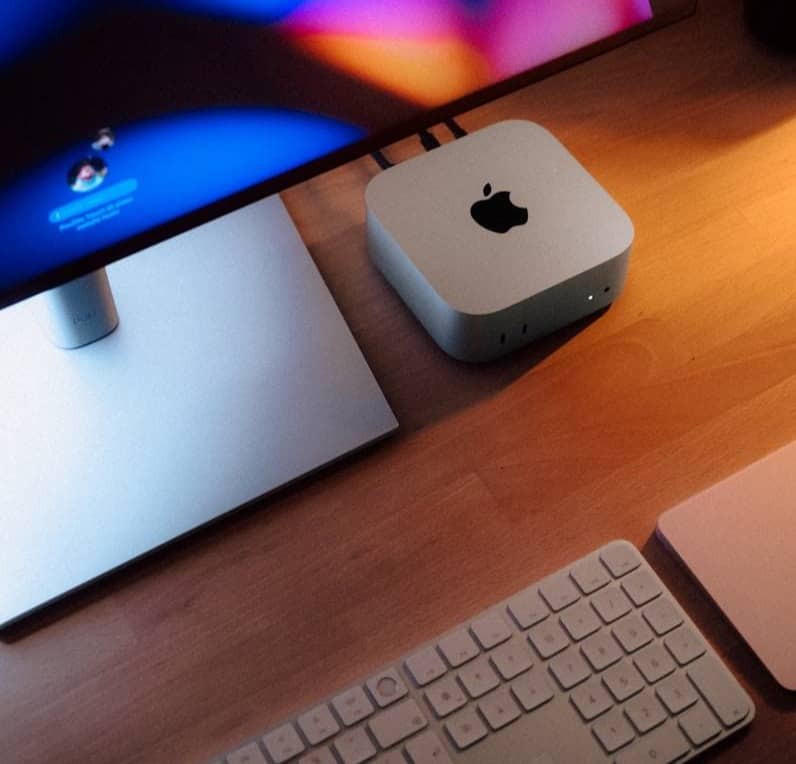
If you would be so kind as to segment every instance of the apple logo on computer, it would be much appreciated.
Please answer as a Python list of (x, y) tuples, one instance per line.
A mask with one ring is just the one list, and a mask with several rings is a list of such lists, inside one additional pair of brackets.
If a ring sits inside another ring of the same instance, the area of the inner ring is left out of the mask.
[(517, 206), (510, 199), (510, 191), (501, 191), (493, 195), (491, 183), (487, 183), (482, 191), (486, 198), (475, 202), (471, 207), (471, 216), (477, 224), (490, 231), (496, 233), (504, 234), (513, 228), (527, 224), (529, 218), (527, 208)]

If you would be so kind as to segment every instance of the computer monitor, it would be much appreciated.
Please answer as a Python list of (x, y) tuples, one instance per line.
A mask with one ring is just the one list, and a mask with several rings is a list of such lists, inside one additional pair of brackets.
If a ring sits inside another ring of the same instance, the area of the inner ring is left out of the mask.
[(691, 0), (358, 0), (41, 0), (6, 4), (1, 49), (4, 153), (0, 162), (0, 306), (53, 287), (348, 160), (433, 121), (484, 100), (544, 66), (573, 60), (571, 55), (657, 25), (694, 6)]
[[(0, 625), (396, 428), (394, 418), (275, 194), (282, 189), (693, 10), (694, 0), (311, 0), (38, 0), (6, 5), (0, 45), (0, 94), (4, 107), (0, 172), (0, 364), (7, 371), (0, 387), (0, 512), (5, 532), (0, 577), (19, 583), (0, 595)], [(80, 348), (66, 352), (47, 343), (28, 314), (37, 311), (56, 346)]]

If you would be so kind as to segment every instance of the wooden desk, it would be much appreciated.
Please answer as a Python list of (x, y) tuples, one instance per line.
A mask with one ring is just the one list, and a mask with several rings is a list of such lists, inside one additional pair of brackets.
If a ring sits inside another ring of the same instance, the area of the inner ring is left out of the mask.
[[(796, 747), (796, 697), (780, 690), (725, 621), (651, 536), (660, 511), (796, 437), (796, 63), (771, 56), (746, 39), (738, 0), (703, 0), (695, 17), (466, 115), (460, 121), (470, 130), (510, 116), (536, 119), (557, 134), (629, 212), (638, 230), (626, 291), (608, 313), (487, 367), (470, 367), (447, 359), (431, 342), (368, 262), (364, 248), (362, 190), (377, 168), (366, 158), (284, 194), (300, 229), (404, 427), (398, 436), (79, 595), (0, 646), (0, 759), (13, 763), (114, 764), (205, 761), (468, 616), (612, 538), (624, 537), (638, 544), (755, 698), (759, 716), (747, 733), (706, 760), (731, 764), (792, 761)], [(417, 148), (412, 140), (392, 150), (397, 157)]]

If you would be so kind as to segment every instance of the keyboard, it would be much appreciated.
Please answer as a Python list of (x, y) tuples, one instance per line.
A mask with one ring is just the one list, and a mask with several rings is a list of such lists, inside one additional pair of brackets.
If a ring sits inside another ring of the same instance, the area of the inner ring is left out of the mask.
[(476, 616), (359, 682), (285, 721), (214, 762), (220, 764), (586, 764), (593, 762), (624, 764), (668, 764), (688, 761), (748, 724), (754, 718), (754, 704), (636, 548), (626, 541), (614, 541)]

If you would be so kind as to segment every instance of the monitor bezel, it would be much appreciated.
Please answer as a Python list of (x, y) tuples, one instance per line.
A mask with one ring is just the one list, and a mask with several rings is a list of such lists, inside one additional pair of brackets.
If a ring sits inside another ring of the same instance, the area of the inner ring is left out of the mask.
[(590, 45), (433, 109), (423, 110), (418, 116), (371, 135), (361, 140), (180, 216), (95, 251), (15, 285), (0, 296), (0, 309), (4, 308), (71, 281), (255, 202), (343, 165), (445, 120), (468, 111), (643, 35), (692, 14), (696, 8), (697, 0), (651, 0), (653, 19)]

